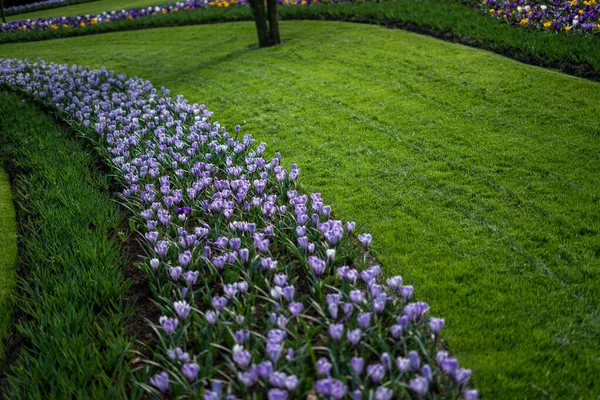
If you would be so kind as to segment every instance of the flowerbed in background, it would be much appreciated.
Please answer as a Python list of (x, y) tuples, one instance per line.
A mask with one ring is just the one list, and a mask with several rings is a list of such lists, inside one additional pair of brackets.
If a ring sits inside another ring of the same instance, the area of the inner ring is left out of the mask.
[[(0, 32), (40, 30), (55, 30), (77, 28), (83, 28), (92, 25), (104, 24), (120, 20), (131, 20), (149, 16), (163, 15), (209, 7), (228, 7), (234, 5), (248, 5), (248, 0), (191, 0), (187, 1), (138, 9), (108, 11), (101, 14), (93, 15), (65, 16), (61, 17), (41, 18), (34, 20), (25, 20), (8, 22), (0, 25)], [(307, 5), (321, 3), (328, 3), (328, 0), (277, 0), (280, 5)], [(49, 0), (52, 1), (62, 1), (60, 0)]]
[(29, 12), (60, 7), (63, 6), (88, 2), (97, 0), (45, 0), (24, 5), (20, 5), (9, 7), (5, 9), (5, 16), (14, 15)]
[(477, 399), (477, 391), (466, 388), (471, 374), (442, 348), (439, 335), (445, 320), (429, 316), (427, 303), (412, 301), (413, 287), (405, 284), (399, 276), (387, 277), (369, 254), (370, 234), (356, 234), (354, 223), (336, 220), (318, 193), (303, 194), (296, 185), (301, 170), (293, 164), (288, 170), (281, 166), (278, 152), (268, 158), (264, 143), (257, 146), (249, 135), (242, 135), (238, 126), (233, 134), (208, 119), (213, 115), (201, 105), (187, 103), (183, 97), (170, 98), (168, 89), (155, 89), (149, 82), (116, 74), (111, 71), (10, 59), (0, 62), (0, 84), (27, 94), (54, 110), (79, 133), (96, 141), (98, 149), (117, 174), (124, 188), (124, 200), (134, 212), (134, 221), (145, 242), (149, 258), (139, 267), (147, 273), (162, 314), (154, 318), (160, 340), (144, 372), (151, 375), (149, 381), (140, 383), (149, 393), (174, 396), (202, 392), (205, 399), (261, 398), (280, 399), (305, 397), (310, 394), (332, 399), (453, 398)]
[(548, 4), (533, 2), (528, 2), (524, 0), (514, 1), (483, 0), (483, 7), (488, 11), (490, 15), (517, 25), (531, 26), (541, 30), (548, 30), (567, 33), (571, 31), (577, 31), (589, 33), (595, 33), (600, 32), (600, 5), (594, 0), (555, 1)]

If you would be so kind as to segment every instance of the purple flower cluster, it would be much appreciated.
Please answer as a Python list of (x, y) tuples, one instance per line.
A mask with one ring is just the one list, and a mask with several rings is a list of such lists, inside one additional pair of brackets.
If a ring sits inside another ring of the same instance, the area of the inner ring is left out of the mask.
[[(234, 5), (248, 5), (248, 0), (187, 0), (170, 4), (155, 6), (139, 9), (134, 8), (126, 10), (118, 10), (103, 12), (102, 14), (92, 15), (67, 16), (24, 20), (8, 22), (0, 25), (0, 32), (40, 30), (52, 30), (80, 28), (122, 20), (132, 20), (145, 17), (168, 14), (210, 7), (228, 7)], [(279, 5), (296, 5), (301, 6), (315, 4), (328, 1), (318, 0), (278, 0)], [(69, 0), (48, 0), (52, 2), (63, 2)]]
[[(188, 0), (186, 1), (158, 6), (154, 6), (140, 9), (118, 10), (104, 12), (101, 14), (91, 15), (68, 16), (45, 18), (40, 18), (36, 20), (25, 20), (8, 22), (0, 25), (0, 32), (7, 31), (54, 30), (62, 29), (81, 28), (100, 24), (104, 24), (120, 20), (131, 20), (149, 16), (162, 15), (188, 10), (217, 6), (222, 3), (209, 0)], [(235, 4), (247, 4), (247, 0), (235, 0)]]
[[(295, 164), (288, 169), (282, 167), (279, 152), (268, 158), (264, 142), (256, 146), (250, 135), (241, 135), (239, 125), (232, 135), (217, 123), (208, 122), (212, 114), (199, 104), (190, 104), (182, 97), (170, 98), (167, 89), (156, 90), (149, 82), (101, 70), (11, 59), (0, 61), (0, 85), (19, 90), (57, 111), (62, 118), (96, 143), (122, 183), (124, 197), (135, 215), (133, 222), (146, 242), (149, 256), (140, 267), (148, 274), (163, 315), (158, 315), (156, 330), (162, 336), (151, 365), (150, 391), (175, 397), (202, 392), (205, 399), (265, 398), (274, 399), (301, 398), (312, 392), (326, 399), (380, 399), (424, 397), (431, 393), (440, 398), (454, 398), (458, 392), (468, 400), (478, 399), (477, 391), (466, 388), (472, 371), (460, 368), (457, 360), (440, 349), (439, 335), (445, 320), (428, 316), (428, 304), (412, 301), (413, 287), (405, 284), (400, 276), (385, 277), (381, 268), (370, 261), (371, 234), (355, 235), (355, 224), (332, 219), (331, 210), (319, 193), (302, 194), (296, 185), (301, 171)], [(354, 236), (362, 243), (358, 249), (353, 243)]]
[(43, 1), (35, 2), (23, 5), (19, 5), (8, 7), (4, 10), (6, 15), (11, 15), (33, 11), (41, 9), (49, 8), (56, 5), (69, 4), (69, 0), (45, 0)]
[(580, 0), (562, 1), (556, 0), (547, 4), (522, 0), (513, 1), (483, 0), (483, 6), (489, 14), (499, 19), (515, 24), (534, 27), (538, 29), (549, 30), (557, 32), (564, 32), (577, 31), (591, 33), (600, 32), (600, 4), (593, 0)]

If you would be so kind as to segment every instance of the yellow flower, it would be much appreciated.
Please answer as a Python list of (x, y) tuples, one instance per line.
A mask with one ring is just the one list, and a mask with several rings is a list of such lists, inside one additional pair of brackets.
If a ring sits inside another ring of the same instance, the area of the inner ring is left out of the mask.
[(566, 30), (564, 31), (568, 33), (571, 29), (571, 27), (569, 26), (566, 26), (564, 29)]
[(90, 21), (91, 26), (92, 25), (96, 25), (98, 22), (96, 18), (92, 18)]
[(580, 9), (579, 12), (580, 15), (583, 15), (584, 11), (583, 9)]
[(163, 15), (167, 13), (167, 9), (162, 9), (161, 14), (163, 14)]
[(55, 25), (51, 25), (51, 29), (54, 30), (58, 30), (58, 26)]
[(64, 29), (68, 29), (69, 27), (69, 25), (67, 24), (62, 24), (62, 26)]
[(85, 28), (86, 26), (85, 22), (81, 21), (79, 25), (80, 27)]
[(523, 18), (520, 22), (521, 25), (526, 25), (529, 21), (526, 17), (524, 20)]
[(489, 13), (495, 13), (495, 10), (493, 9), (489, 9)]
[(544, 28), (547, 29), (550, 27), (551, 27), (552, 23), (553, 22), (547, 22), (543, 24)]
[(173, 9), (172, 12), (176, 13), (177, 11), (178, 13), (179, 9), (177, 7)]

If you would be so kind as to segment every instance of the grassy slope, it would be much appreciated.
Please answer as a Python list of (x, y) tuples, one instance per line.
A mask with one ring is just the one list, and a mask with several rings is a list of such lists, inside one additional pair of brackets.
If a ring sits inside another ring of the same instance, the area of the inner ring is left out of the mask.
[(170, 0), (102, 0), (56, 8), (37, 11), (9, 16), (6, 19), (10, 21), (53, 17), (62, 16), (71, 16), (91, 14), (98, 14), (107, 11), (146, 7), (152, 5), (156, 5), (167, 4), (171, 2)]
[[(559, 69), (575, 75), (600, 80), (600, 35), (587, 36), (578, 34), (565, 35), (525, 28), (502, 23), (471, 6), (458, 1), (434, 0), (398, 0), (398, 1), (328, 4), (320, 4), (308, 7), (298, 7), (294, 6), (280, 7), (278, 11), (281, 19), (320, 19), (327, 18), (385, 23), (393, 22), (402, 27), (420, 30), (432, 35), (486, 49), (534, 64)], [(252, 19), (250, 9), (242, 6), (234, 6), (227, 8), (209, 8), (141, 18), (133, 20), (121, 20), (87, 27), (52, 30), (0, 33), (0, 43), (32, 41), (63, 37), (79, 36), (109, 32), (165, 26), (229, 22)], [(86, 12), (98, 12), (115, 9), (114, 0), (104, 0), (90, 5)], [(81, 14), (82, 9), (67, 7), (65, 13), (72, 15)], [(136, 0), (138, 5), (151, 0)], [(133, 4), (126, 2), (122, 6)]]
[(16, 243), (16, 228), (15, 213), (13, 205), (10, 184), (7, 174), (0, 168), (0, 365), (2, 361), (4, 353), (4, 344), (7, 336), (14, 298), (16, 256), (17, 252)]
[(496, 55), (410, 33), (371, 26), (306, 21), (281, 23), (285, 45), (270, 49), (254, 50), (255, 34), (252, 23), (242, 23), (128, 32), (39, 43), (0, 46), (3, 55), (107, 67), (144, 77), (194, 101), (205, 103), (230, 130), (236, 123), (283, 154), (284, 165), (296, 161), (302, 169), (304, 187), (322, 192), (340, 218), (355, 220), (374, 235), (376, 253), (389, 270), (403, 274), (406, 282), (416, 285), (416, 296), (431, 303), (433, 315), (446, 317), (445, 337), (464, 365), (473, 369), (475, 383), (487, 398), (544, 398), (530, 383), (559, 398), (584, 399), (600, 397), (599, 335), (600, 273), (600, 159), (600, 85), (547, 70), (523, 65)]
[(96, 161), (95, 157), (82, 151), (81, 146), (54, 124), (52, 117), (41, 113), (35, 106), (22, 102), (19, 96), (0, 92), (0, 126), (2, 155), (8, 160), (15, 175), (15, 202), (19, 207), (19, 234), (22, 239), (18, 254), (22, 268), (19, 294), (15, 303), (22, 316), (17, 327), (24, 340), (16, 363), (11, 366), (4, 391), (7, 398), (52, 399), (98, 399), (123, 398), (131, 379), (128, 359), (133, 340), (125, 337), (125, 322), (131, 311), (124, 308), (122, 299), (129, 284), (122, 276), (121, 245), (115, 235), (123, 224), (119, 208), (107, 192), (108, 178), (90, 170)]

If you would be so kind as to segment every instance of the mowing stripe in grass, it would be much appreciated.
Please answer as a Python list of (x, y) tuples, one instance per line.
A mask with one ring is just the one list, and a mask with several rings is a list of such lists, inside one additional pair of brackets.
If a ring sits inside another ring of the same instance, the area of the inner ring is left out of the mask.
[(127, 397), (131, 373), (128, 363), (133, 341), (125, 335), (125, 325), (132, 309), (123, 305), (123, 297), (129, 284), (121, 273), (124, 263), (119, 232), (124, 220), (118, 206), (108, 194), (109, 179), (94, 169), (96, 159), (92, 151), (87, 152), (49, 117), (16, 95), (0, 92), (0, 129), (3, 154), (13, 176), (15, 199), (18, 209), (20, 278), (15, 310), (20, 314), (17, 329), (24, 339), (16, 362), (10, 366), (4, 389), (7, 398), (33, 398), (44, 399), (91, 398), (98, 399)]
[(434, 314), (446, 317), (445, 338), (462, 363), (473, 369), (475, 386), (488, 398), (544, 398), (530, 383), (558, 398), (598, 398), (600, 390), (599, 342), (600, 217), (599, 212), (600, 88), (598, 84), (519, 63), (485, 52), (401, 31), (362, 25), (306, 21), (281, 23), (288, 42), (275, 48), (256, 50), (254, 25), (247, 23), (178, 28), (127, 32), (106, 34), (101, 42), (92, 36), (47, 42), (2, 46), (3, 55), (87, 65), (138, 75), (208, 107), (226, 128), (241, 124), (243, 130), (283, 153), (283, 166), (295, 161), (302, 169), (304, 189), (321, 191), (340, 219), (355, 219), (362, 229), (373, 233), (379, 260), (417, 287), (416, 296), (430, 303)]
[(17, 250), (16, 239), (16, 229), (15, 212), (13, 207), (11, 190), (8, 176), (4, 170), (0, 169), (0, 364), (2, 363), (4, 352), (4, 345), (8, 331), (8, 325), (10, 321), (14, 299), (15, 274)]
[[(309, 7), (283, 6), (279, 8), (280, 19), (329, 19), (383, 24), (417, 31), (440, 38), (490, 50), (531, 64), (559, 69), (571, 74), (596, 80), (600, 79), (600, 35), (593, 36), (556, 34), (502, 23), (486, 15), (477, 8), (457, 1), (429, 0), (402, 0), (397, 2), (340, 4), (319, 4)], [(97, 33), (165, 26), (201, 24), (252, 19), (249, 7), (234, 6), (227, 8), (209, 8), (136, 19), (116, 21), (87, 27), (40, 31), (0, 33), (0, 43), (41, 40), (55, 38), (87, 35)], [(115, 7), (114, 0), (105, 0), (73, 7), (90, 6), (89, 13), (109, 11)], [(71, 15), (83, 14), (76, 8), (68, 8)], [(151, 0), (132, 0), (139, 4), (150, 4)], [(286, 41), (286, 31), (282, 30), (282, 38)]]

